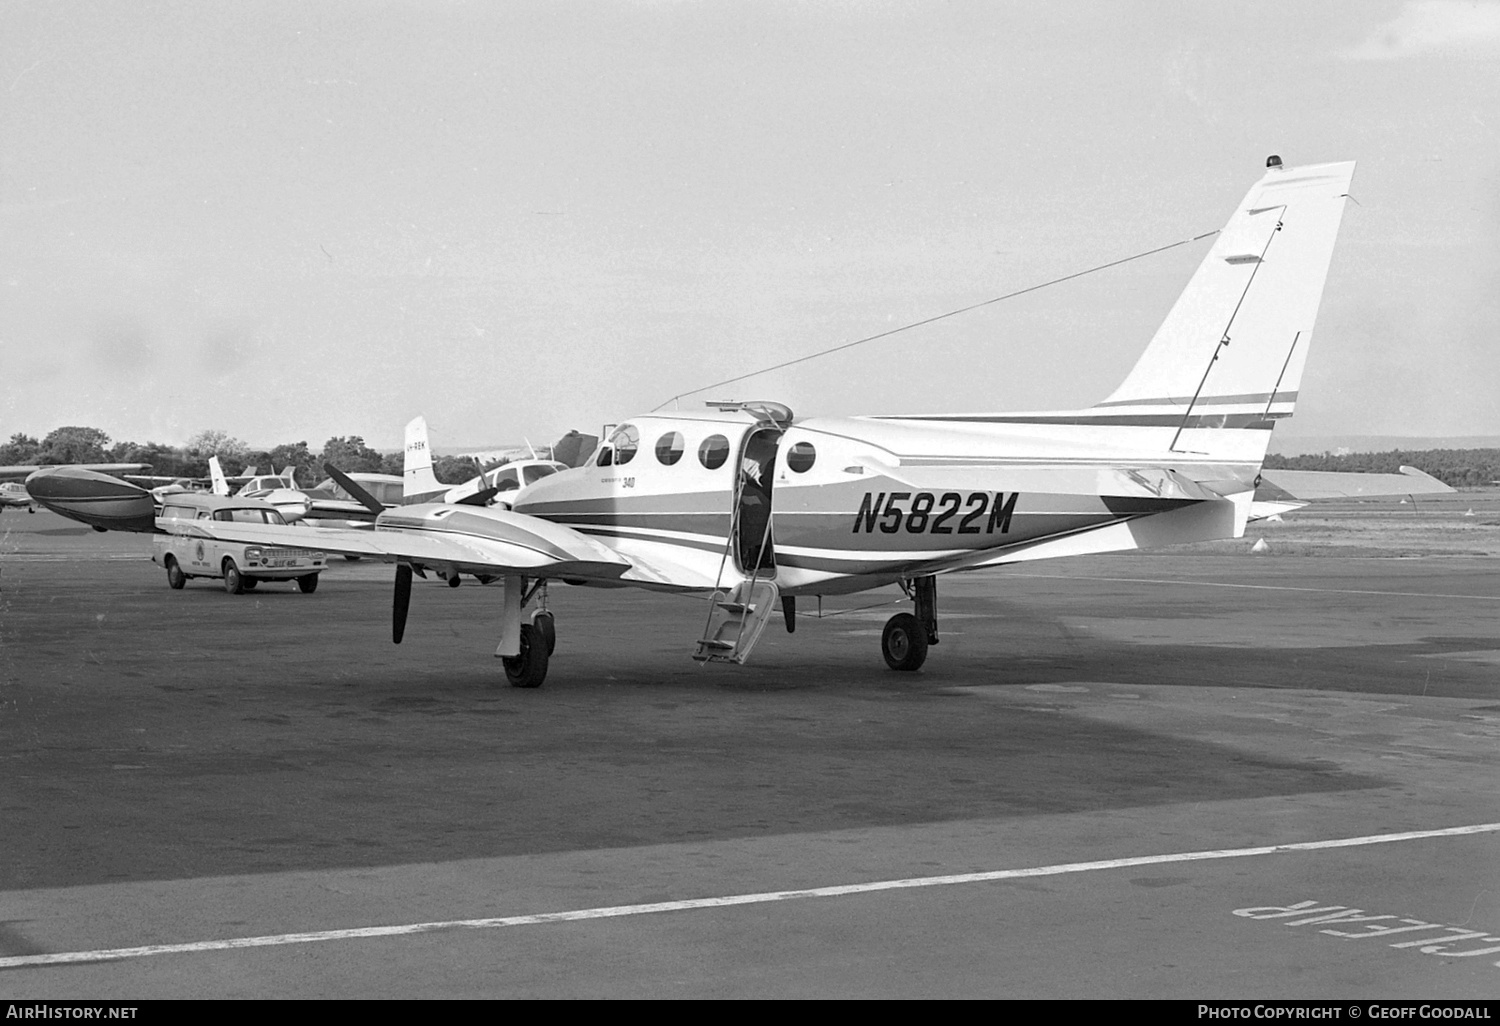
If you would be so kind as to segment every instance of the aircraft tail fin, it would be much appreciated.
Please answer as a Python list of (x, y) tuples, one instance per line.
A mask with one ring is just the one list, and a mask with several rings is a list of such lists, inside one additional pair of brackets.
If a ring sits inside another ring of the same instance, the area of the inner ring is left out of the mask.
[(209, 460), (209, 465), (213, 494), (223, 496), (229, 496), (230, 488), (217, 455), (212, 455)]
[(1214, 454), (1223, 451), (1229, 440), (1213, 437), (1227, 429), (1254, 431), (1261, 445), (1232, 444), (1236, 454), (1256, 447), (1262, 457), (1275, 421), (1292, 414), (1344, 206), (1355, 167), (1353, 161), (1286, 168), (1273, 156), (1262, 179), (1248, 192), (1125, 381), (1094, 410), (1145, 418), (1167, 426), (1177, 421), (1171, 450)]
[(297, 487), (295, 478), (296, 468), (294, 464), (288, 464), (283, 470), (281, 477), (285, 481), (288, 488), (293, 489)]
[(571, 430), (551, 446), (551, 458), (570, 467), (580, 467), (596, 449), (599, 441), (597, 436), (581, 434), (578, 430)]
[(446, 491), (448, 487), (437, 480), (433, 471), (433, 461), (428, 439), (428, 429), (425, 417), (419, 415), (407, 424), (405, 430), (405, 448), (403, 478), (403, 496), (409, 499)]

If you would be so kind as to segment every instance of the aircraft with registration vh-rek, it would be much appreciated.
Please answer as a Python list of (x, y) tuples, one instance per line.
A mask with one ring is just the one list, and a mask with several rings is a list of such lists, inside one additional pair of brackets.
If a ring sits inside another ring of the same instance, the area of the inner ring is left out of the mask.
[[(1041, 559), (1241, 537), (1255, 510), (1261, 467), (1275, 423), (1293, 413), (1354, 163), (1288, 167), (1275, 156), (1228, 221), (1136, 365), (1112, 394), (1088, 409), (1042, 412), (800, 418), (775, 402), (721, 402), (697, 412), (653, 412), (621, 423), (585, 464), (536, 481), (509, 510), (437, 502), (376, 510), (376, 531), (320, 531), (318, 548), (395, 563), (393, 641), (403, 637), (414, 573), (501, 585), (498, 649), (511, 684), (539, 686), (546, 675), (557, 629), (545, 599), (550, 582), (702, 593), (711, 607), (693, 657), (706, 662), (743, 662), (778, 607), (793, 630), (797, 600), (900, 584), (913, 603), (883, 630), (882, 655), (893, 670), (916, 671), (940, 638), (936, 580), (945, 574)], [(200, 531), (235, 541), (285, 543), (297, 528), (194, 521), (168, 530)]]

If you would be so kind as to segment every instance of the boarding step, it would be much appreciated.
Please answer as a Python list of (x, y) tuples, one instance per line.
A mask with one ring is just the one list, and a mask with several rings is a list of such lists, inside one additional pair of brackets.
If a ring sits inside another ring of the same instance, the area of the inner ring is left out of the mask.
[(725, 662), (744, 663), (762, 632), (772, 610), (776, 608), (779, 590), (773, 581), (752, 579), (740, 583), (726, 595), (715, 592), (711, 614), (704, 637), (699, 640), (693, 658), (701, 662)]

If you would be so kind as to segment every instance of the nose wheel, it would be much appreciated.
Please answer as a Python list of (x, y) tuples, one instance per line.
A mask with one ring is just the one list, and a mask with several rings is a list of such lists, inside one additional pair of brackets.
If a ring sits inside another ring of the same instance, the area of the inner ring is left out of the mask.
[(513, 686), (521, 688), (535, 688), (540, 686), (546, 678), (550, 657), (555, 649), (556, 635), (554, 615), (546, 608), (545, 579), (534, 580), (528, 589), (523, 579), (517, 578), (506, 582), (506, 616), (519, 620), (522, 608), (540, 595), (539, 607), (532, 612), (528, 622), (519, 623), (519, 652), (501, 657), (507, 681)]

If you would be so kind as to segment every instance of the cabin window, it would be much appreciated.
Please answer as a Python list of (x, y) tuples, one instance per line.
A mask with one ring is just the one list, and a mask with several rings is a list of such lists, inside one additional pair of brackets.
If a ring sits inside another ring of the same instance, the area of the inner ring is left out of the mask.
[(730, 449), (728, 439), (722, 435), (716, 434), (708, 437), (700, 446), (698, 452), (700, 461), (705, 468), (712, 470), (719, 468), (727, 461)]
[(600, 448), (596, 461), (596, 466), (605, 467), (612, 465), (613, 461), (613, 453), (611, 448), (606, 444)]
[(617, 429), (610, 439), (615, 453), (614, 462), (618, 465), (625, 465), (633, 459), (639, 447), (639, 431), (632, 425), (626, 424)]
[(677, 431), (672, 431), (663, 435), (656, 443), (655, 452), (657, 459), (664, 465), (670, 466), (676, 464), (683, 454), (685, 447), (685, 441), (683, 435)]
[(493, 486), (500, 492), (516, 490), (520, 487), (517, 468), (509, 468), (496, 473), (493, 478)]
[(558, 470), (554, 467), (545, 465), (537, 465), (523, 468), (523, 477), (526, 484), (529, 484), (542, 478), (548, 476), (555, 474)]
[(192, 509), (179, 506), (166, 506), (163, 511), (162, 518), (167, 519), (183, 519), (190, 520), (195, 518), (195, 513)]
[(790, 447), (786, 459), (787, 466), (794, 472), (804, 473), (812, 467), (816, 458), (816, 450), (810, 442), (799, 442)]

